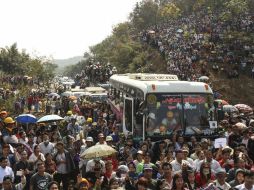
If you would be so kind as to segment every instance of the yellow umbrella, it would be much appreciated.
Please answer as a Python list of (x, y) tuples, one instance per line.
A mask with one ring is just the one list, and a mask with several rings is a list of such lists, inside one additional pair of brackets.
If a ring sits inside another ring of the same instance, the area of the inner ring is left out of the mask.
[(98, 144), (100, 145), (95, 145), (89, 148), (84, 152), (81, 155), (82, 158), (89, 159), (102, 157), (106, 157), (111, 155), (117, 152), (115, 149), (107, 145), (103, 144)]

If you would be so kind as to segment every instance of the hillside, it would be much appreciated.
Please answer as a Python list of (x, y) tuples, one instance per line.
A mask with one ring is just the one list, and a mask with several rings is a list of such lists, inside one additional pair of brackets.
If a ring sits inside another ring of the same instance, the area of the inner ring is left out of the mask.
[(217, 75), (214, 75), (214, 74), (210, 77), (213, 85), (213, 89), (216, 90), (223, 95), (222, 99), (223, 99), (234, 105), (239, 103), (243, 103), (249, 105), (253, 107), (254, 105), (254, 80), (249, 77), (242, 75), (240, 75), (238, 79), (230, 79), (224, 78), (226, 77), (221, 74)]
[[(250, 73), (254, 63), (253, 57), (254, 53), (254, 25), (253, 4), (252, 0), (231, 0), (215, 1), (211, 0), (197, 1), (169, 1), (143, 0), (136, 6), (131, 14), (128, 22), (121, 23), (114, 27), (111, 35), (95, 46), (90, 47), (90, 52), (89, 56), (95, 63), (98, 62), (105, 66), (108, 63), (116, 67), (119, 73), (147, 72), (152, 73), (167, 73), (177, 75), (180, 80), (195, 80), (204, 75), (209, 77), (213, 90), (218, 92), (224, 96), (222, 98), (230, 102), (231, 104), (242, 103), (254, 106), (254, 83)], [(73, 66), (70, 71), (80, 72), (80, 66)]]

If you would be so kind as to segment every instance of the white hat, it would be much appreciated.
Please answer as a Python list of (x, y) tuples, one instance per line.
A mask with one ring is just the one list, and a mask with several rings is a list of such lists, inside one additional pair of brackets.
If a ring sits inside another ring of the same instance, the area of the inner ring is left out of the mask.
[(86, 141), (91, 142), (93, 142), (93, 138), (92, 137), (88, 137), (87, 136)]
[(121, 165), (118, 167), (118, 171), (120, 171), (126, 173), (130, 170), (129, 169), (126, 165)]
[(250, 126), (253, 122), (254, 124), (254, 119), (251, 119), (249, 123)]
[(155, 114), (153, 113), (149, 113), (148, 117), (155, 120), (156, 118), (155, 119)]
[(106, 141), (113, 141), (113, 140), (112, 136), (107, 136), (106, 139)]
[(242, 129), (248, 128), (247, 127), (244, 123), (239, 122), (235, 124), (236, 127), (241, 130)]
[(226, 172), (225, 168), (220, 167), (215, 171), (216, 175), (222, 173), (226, 173)]

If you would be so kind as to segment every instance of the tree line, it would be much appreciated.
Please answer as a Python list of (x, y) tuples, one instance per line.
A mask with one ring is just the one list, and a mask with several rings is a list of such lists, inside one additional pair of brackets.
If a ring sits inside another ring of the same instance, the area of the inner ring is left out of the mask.
[(54, 72), (57, 67), (57, 65), (53, 64), (51, 60), (45, 57), (31, 57), (25, 50), (19, 51), (16, 43), (15, 43), (9, 47), (1, 48), (0, 49), (0, 71), (1, 71), (3, 75), (23, 76), (27, 75), (27, 76), (35, 78), (42, 82), (46, 82), (54, 76)]

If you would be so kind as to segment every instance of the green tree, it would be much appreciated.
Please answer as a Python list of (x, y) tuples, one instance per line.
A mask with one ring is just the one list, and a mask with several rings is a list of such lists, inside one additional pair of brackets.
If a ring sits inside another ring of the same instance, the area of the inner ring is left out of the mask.
[(136, 4), (136, 6), (133, 11), (130, 15), (130, 19), (132, 23), (136, 29), (141, 30), (145, 29), (150, 26), (156, 25), (157, 23), (158, 15), (158, 11), (159, 7), (157, 3), (152, 0), (144, 0), (141, 2)]
[(0, 59), (0, 67), (3, 72), (11, 74), (20, 73), (21, 75), (22, 71), (22, 67), (21, 63), (28, 60), (29, 58), (29, 56), (23, 52), (21, 53), (19, 53), (16, 42), (14, 44), (9, 47), (3, 48), (1, 48)]
[(171, 18), (173, 19), (178, 18), (181, 14), (181, 10), (173, 3), (168, 3), (166, 4), (162, 7), (160, 9), (160, 15), (162, 18), (168, 20), (166, 19), (171, 19)]

